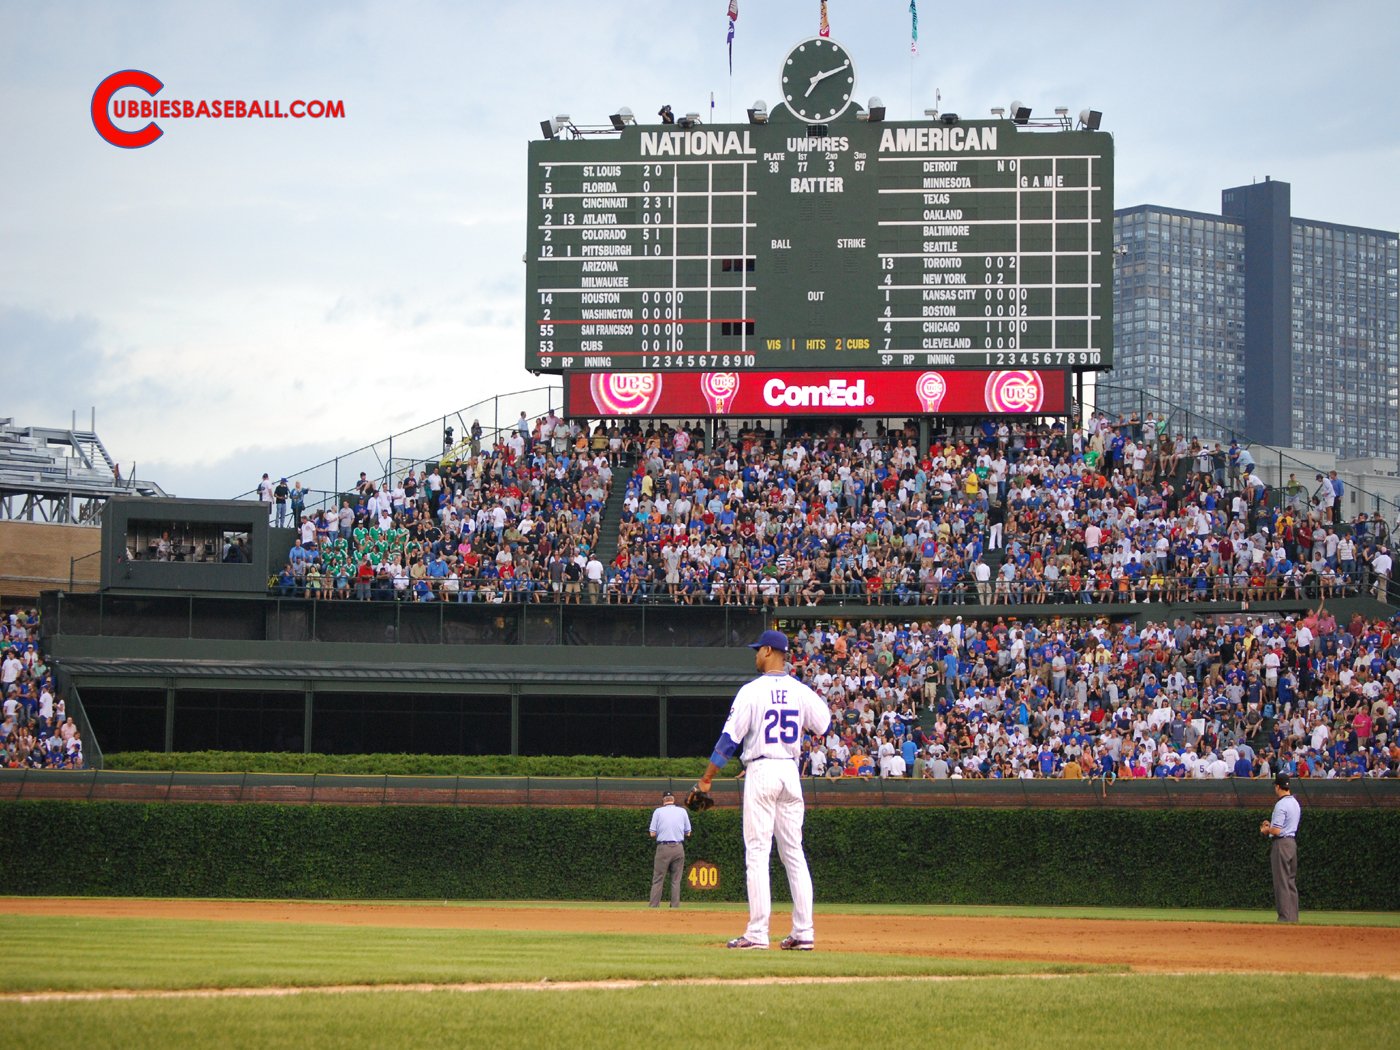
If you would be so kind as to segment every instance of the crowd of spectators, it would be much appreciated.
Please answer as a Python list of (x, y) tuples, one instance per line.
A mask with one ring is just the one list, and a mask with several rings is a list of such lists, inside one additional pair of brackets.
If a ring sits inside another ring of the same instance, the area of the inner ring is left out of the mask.
[(1085, 430), (1068, 433), (1060, 426), (1017, 427), (990, 420), (936, 437), (920, 449), (912, 431), (797, 436), (778, 441), (749, 431), (733, 439), (721, 428), (714, 452), (706, 453), (681, 429), (646, 453), (630, 478), (620, 529), (621, 547), (612, 571), (625, 577), (643, 565), (650, 580), (611, 588), (624, 601), (664, 594), (674, 601), (813, 606), (832, 598), (881, 605), (1100, 603), (1251, 601), (1349, 594), (1390, 576), (1389, 527), (1378, 513), (1341, 521), (1341, 481), (1319, 475), (1311, 496), (1293, 479), (1271, 500), (1246, 449), (1207, 449), (1198, 441), (1167, 435), (1154, 420), (1118, 424), (1095, 416)]
[(39, 648), (39, 617), (36, 610), (17, 609), (6, 613), (0, 623), (0, 688), (3, 692), (3, 719), (0, 723), (0, 764), (5, 768), (76, 769), (84, 767), (83, 744), (81, 735), (73, 719), (67, 715), (65, 700), (56, 690), (48, 661)]
[[(363, 599), (603, 602), (815, 606), (831, 600), (887, 605), (1203, 602), (1328, 597), (1387, 588), (1391, 571), (1390, 526), (1377, 512), (1342, 520), (1342, 481), (1319, 473), (1310, 491), (1292, 475), (1279, 492), (1269, 494), (1247, 449), (1170, 435), (1158, 421), (1090, 419), (1082, 431), (988, 419), (939, 434), (921, 448), (916, 428), (790, 433), (780, 440), (761, 428), (718, 423), (712, 451), (701, 428), (632, 421), (587, 427), (550, 414), (532, 424), (523, 416), (507, 439), (419, 475), (414, 472), (381, 487), (363, 478), (354, 503), (300, 519), (301, 538), (273, 586), (279, 594)], [(625, 477), (625, 499), (617, 521), (603, 521), (602, 508), (616, 476)], [(603, 563), (596, 548), (605, 528), (617, 541), (616, 554)]]
[(796, 673), (828, 699), (834, 718), (828, 737), (809, 742), (802, 760), (805, 775), (947, 778), (1252, 778), (1286, 772), (1301, 778), (1394, 777), (1400, 767), (1400, 744), (1396, 738), (1396, 691), (1400, 678), (1400, 630), (1392, 621), (1336, 621), (1323, 603), (1303, 616), (1224, 615), (1145, 627), (1100, 617), (1019, 621), (1015, 617), (935, 619), (803, 627), (792, 636), (792, 664)]
[(362, 474), (353, 496), (336, 508), (298, 515), (298, 535), (282, 571), (271, 582), (275, 594), (322, 599), (481, 602), (560, 600), (600, 600), (604, 583), (603, 565), (595, 555), (603, 524), (603, 508), (613, 483), (614, 468), (622, 461), (621, 443), (613, 450), (603, 429), (590, 432), (551, 413), (532, 424), (524, 417), (491, 448), (480, 446), (480, 427), (474, 425), (466, 454), (380, 485)]

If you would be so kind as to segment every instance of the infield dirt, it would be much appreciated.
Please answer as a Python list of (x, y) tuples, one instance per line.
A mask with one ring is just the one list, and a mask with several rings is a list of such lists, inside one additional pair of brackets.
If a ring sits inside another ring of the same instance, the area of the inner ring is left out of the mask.
[[(962, 958), (1124, 965), (1145, 972), (1214, 971), (1400, 975), (1400, 928), (1161, 921), (843, 914), (834, 908), (818, 912), (818, 946), (822, 950)], [(742, 932), (745, 913), (738, 907), (728, 912), (658, 909), (506, 907), (484, 905), (378, 904), (347, 902), (257, 902), (178, 900), (0, 898), (0, 913), (13, 914), (425, 928), (696, 935), (715, 937), (717, 946)], [(774, 912), (774, 941), (786, 933), (787, 913)]]

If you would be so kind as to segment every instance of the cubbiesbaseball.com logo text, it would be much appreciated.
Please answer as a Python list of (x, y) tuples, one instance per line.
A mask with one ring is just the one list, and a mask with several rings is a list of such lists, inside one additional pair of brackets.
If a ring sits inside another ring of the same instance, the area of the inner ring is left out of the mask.
[[(151, 74), (140, 70), (124, 70), (109, 75), (98, 85), (91, 102), (91, 117), (98, 134), (114, 146), (130, 149), (148, 146), (165, 134), (158, 120), (233, 119), (345, 119), (344, 99), (319, 99), (290, 101), (231, 98), (194, 100), (156, 97), (164, 88), (163, 82)], [(128, 130), (118, 126), (115, 120), (147, 120), (139, 129)], [(134, 89), (146, 97), (114, 97), (125, 89)]]

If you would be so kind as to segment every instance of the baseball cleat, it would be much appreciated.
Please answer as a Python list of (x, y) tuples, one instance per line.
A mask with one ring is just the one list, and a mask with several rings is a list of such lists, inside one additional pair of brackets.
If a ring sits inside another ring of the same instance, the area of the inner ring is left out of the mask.
[(727, 948), (733, 949), (750, 950), (768, 950), (769, 945), (752, 941), (746, 937), (740, 936), (727, 942)]
[(800, 940), (793, 936), (788, 936), (781, 941), (779, 946), (781, 950), (800, 951), (812, 951), (814, 947), (814, 943), (809, 940)]

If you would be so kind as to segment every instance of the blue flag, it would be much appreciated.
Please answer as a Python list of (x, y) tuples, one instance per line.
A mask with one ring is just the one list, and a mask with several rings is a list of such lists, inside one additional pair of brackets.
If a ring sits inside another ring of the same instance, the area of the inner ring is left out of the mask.
[(735, 33), (735, 23), (738, 17), (738, 0), (729, 0), (728, 11), (728, 26), (727, 37), (729, 68), (729, 72), (732, 77), (732, 46)]
[(917, 11), (916, 0), (910, 0), (909, 10), (911, 15), (911, 54), (918, 54), (918, 15)]

